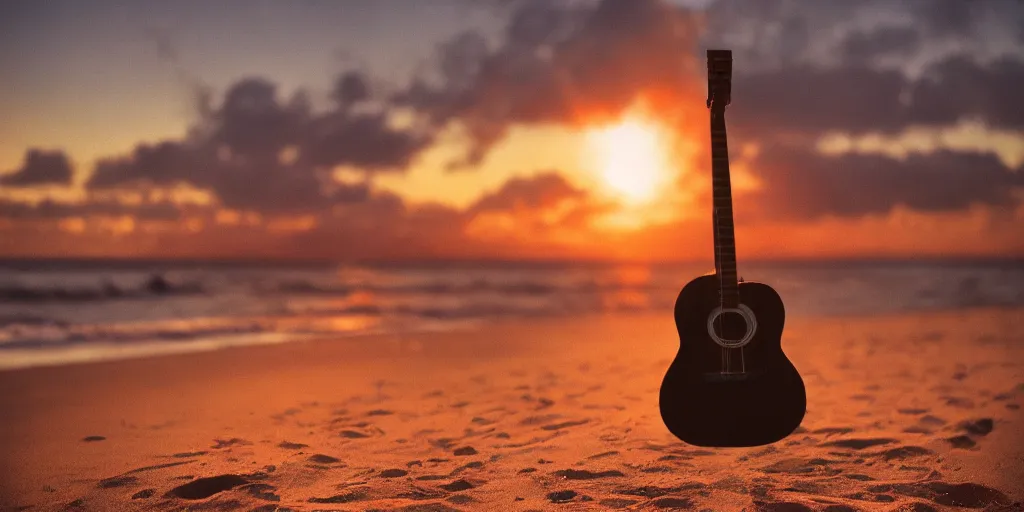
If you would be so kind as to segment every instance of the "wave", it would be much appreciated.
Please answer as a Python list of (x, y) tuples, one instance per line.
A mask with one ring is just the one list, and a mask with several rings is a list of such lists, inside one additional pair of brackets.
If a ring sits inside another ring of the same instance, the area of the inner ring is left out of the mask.
[(498, 282), (486, 280), (476, 280), (462, 283), (438, 280), (421, 283), (403, 284), (388, 284), (367, 282), (350, 284), (336, 284), (313, 281), (290, 281), (278, 283), (276, 286), (264, 287), (264, 293), (327, 295), (347, 296), (360, 291), (401, 295), (412, 294), (435, 295), (459, 295), (479, 293), (492, 293), (523, 296), (546, 296), (561, 293), (592, 293), (626, 291), (656, 291), (676, 288), (666, 285), (587, 281), (567, 283), (555, 283), (539, 280), (526, 280), (510, 282)]
[(73, 287), (63, 286), (46, 286), (0, 285), (0, 302), (75, 302), (109, 300), (120, 300), (179, 295), (192, 295), (204, 293), (204, 289), (200, 284), (193, 282), (173, 283), (156, 273), (140, 286), (133, 288), (122, 287), (108, 281), (92, 287), (86, 286)]

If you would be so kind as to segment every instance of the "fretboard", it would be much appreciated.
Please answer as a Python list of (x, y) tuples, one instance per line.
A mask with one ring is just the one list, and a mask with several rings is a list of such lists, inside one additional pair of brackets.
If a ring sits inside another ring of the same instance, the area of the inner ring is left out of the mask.
[(738, 289), (734, 227), (727, 139), (724, 112), (724, 107), (711, 109), (711, 139), (713, 211), (716, 272), (720, 280), (723, 307), (738, 307)]

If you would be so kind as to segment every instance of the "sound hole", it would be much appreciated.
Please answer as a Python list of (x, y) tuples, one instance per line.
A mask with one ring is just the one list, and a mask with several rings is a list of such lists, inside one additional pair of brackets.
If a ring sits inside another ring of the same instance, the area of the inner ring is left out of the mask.
[(747, 329), (747, 325), (746, 321), (742, 315), (736, 312), (724, 312), (715, 319), (713, 326), (716, 335), (723, 340), (734, 341), (742, 339), (746, 335)]

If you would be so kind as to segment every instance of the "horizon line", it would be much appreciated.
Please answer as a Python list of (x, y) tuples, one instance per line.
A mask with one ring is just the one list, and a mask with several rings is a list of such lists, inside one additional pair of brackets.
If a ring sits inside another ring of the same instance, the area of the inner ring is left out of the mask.
[[(0, 265), (15, 264), (57, 264), (61, 263), (110, 264), (211, 264), (218, 265), (233, 264), (256, 265), (260, 264), (280, 266), (295, 265), (415, 266), (420, 265), (593, 265), (714, 265), (714, 258), (649, 260), (629, 259), (569, 258), (474, 258), (460, 257), (448, 258), (434, 257), (412, 258), (363, 258), (341, 259), (286, 257), (174, 257), (166, 258), (150, 257), (86, 256), (24, 257), (0, 256)], [(1024, 263), (1024, 255), (941, 255), (891, 256), (839, 256), (817, 257), (802, 256), (758, 258), (747, 258), (741, 263), (766, 264), (814, 264), (917, 263)]]

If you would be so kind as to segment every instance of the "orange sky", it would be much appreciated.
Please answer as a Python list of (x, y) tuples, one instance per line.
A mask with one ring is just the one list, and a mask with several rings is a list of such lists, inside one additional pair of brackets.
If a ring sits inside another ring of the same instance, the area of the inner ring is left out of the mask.
[[(525, 6), (509, 11), (504, 43), (457, 36), (437, 46), (437, 60), (453, 59), (477, 71), (394, 87), (375, 83), (374, 69), (338, 75), (330, 102), (313, 101), (271, 78), (261, 83), (237, 79), (207, 90), (205, 109), (194, 115), (130, 116), (120, 111), (121, 124), (109, 127), (78, 106), (67, 121), (40, 116), (23, 125), (34, 134), (21, 146), (0, 146), (0, 257), (168, 257), (365, 259), (484, 258), (707, 260), (712, 258), (708, 132), (702, 54), (716, 11), (692, 11), (666, 2), (606, 0), (584, 12), (587, 21), (568, 36), (515, 32), (517, 20), (552, 13)], [(762, 70), (756, 44), (735, 50), (734, 102), (727, 110), (739, 259), (825, 257), (1024, 256), (1024, 123), (994, 106), (940, 101), (945, 87), (998, 99), (1002, 80), (1016, 78), (1024, 60), (979, 64), (932, 52), (921, 78), (895, 68), (870, 71), (848, 55), (839, 67), (786, 64)], [(164, 110), (183, 103), (179, 88), (144, 99)], [(871, 24), (847, 29), (849, 39), (878, 35)], [(620, 29), (606, 22), (628, 14), (637, 26)], [(834, 23), (839, 31), (846, 16), (838, 12)], [(912, 88), (911, 102), (896, 97)], [(868, 54), (884, 63), (888, 54)]]

